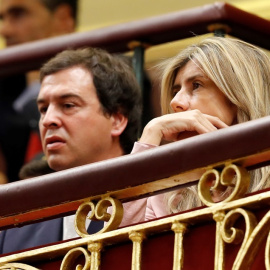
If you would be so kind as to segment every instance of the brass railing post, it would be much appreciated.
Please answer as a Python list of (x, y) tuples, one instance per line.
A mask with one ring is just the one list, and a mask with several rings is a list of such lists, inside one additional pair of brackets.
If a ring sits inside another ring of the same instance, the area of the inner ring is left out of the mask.
[(173, 230), (175, 234), (174, 249), (173, 266), (173, 270), (178, 270), (182, 269), (183, 265), (184, 257), (184, 252), (183, 243), (184, 233), (185, 233), (187, 228), (187, 224), (178, 222), (179, 221), (176, 221), (172, 223), (172, 230)]
[(224, 257), (225, 245), (222, 237), (221, 230), (222, 224), (225, 216), (225, 212), (223, 211), (219, 211), (215, 213), (214, 212), (213, 218), (216, 222), (216, 232), (215, 251), (215, 264), (214, 269), (217, 270), (223, 270), (224, 268)]
[(132, 270), (139, 270), (141, 269), (141, 265), (142, 247), (142, 242), (145, 237), (145, 236), (144, 232), (139, 231), (141, 232), (132, 231), (131, 233), (130, 231), (129, 237), (132, 241), (133, 242), (132, 259)]
[(98, 242), (92, 242), (88, 244), (88, 249), (91, 253), (91, 266), (90, 270), (99, 270), (101, 259), (101, 255), (100, 255), (102, 248), (102, 243)]

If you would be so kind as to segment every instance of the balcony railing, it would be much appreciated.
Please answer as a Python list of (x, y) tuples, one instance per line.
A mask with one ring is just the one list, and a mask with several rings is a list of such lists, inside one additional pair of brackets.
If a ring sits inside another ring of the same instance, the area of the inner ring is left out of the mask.
[[(76, 212), (77, 228), (80, 238), (47, 246), (5, 255), (0, 258), (0, 269), (92, 269), (228, 269), (270, 269), (270, 241), (268, 236), (270, 229), (269, 205), (270, 192), (266, 190), (246, 196), (242, 191), (243, 181), (248, 181), (245, 172), (270, 164), (270, 116), (192, 138), (151, 149), (144, 152), (112, 159), (38, 177), (0, 186), (0, 230), (29, 223), (66, 215)], [(266, 48), (270, 49), (270, 22), (223, 3), (219, 3), (198, 8), (93, 31), (31, 43), (3, 50), (0, 54), (1, 75), (38, 68), (42, 61), (67, 47), (96, 46), (105, 48), (112, 52), (128, 51), (128, 44), (134, 40), (144, 43), (157, 44), (187, 37), (194, 31), (198, 34), (203, 34), (209, 31), (209, 25), (218, 25), (218, 29), (230, 31), (230, 34)], [(199, 184), (200, 197), (206, 206), (163, 218), (117, 229), (120, 219), (117, 213), (121, 210), (121, 203), (194, 184)], [(214, 203), (209, 198), (209, 188), (204, 184), (210, 174), (219, 177), (232, 172), (237, 175), (233, 193), (224, 202)], [(112, 214), (103, 231), (94, 235), (88, 235), (83, 227), (87, 211), (97, 212), (106, 210), (108, 203), (113, 205)], [(23, 65), (26, 59), (29, 64)]]
[(129, 52), (134, 45), (134, 41), (139, 42), (136, 44), (146, 44), (153, 46), (190, 37), (209, 33), (220, 30), (233, 36), (244, 40), (266, 49), (270, 49), (270, 21), (239, 9), (227, 3), (218, 2), (204, 6), (176, 12), (132, 22), (121, 24), (82, 33), (76, 33), (29, 43), (8, 48), (0, 51), (0, 76), (39, 68), (42, 63), (62, 50), (69, 48), (75, 48), (87, 46), (100, 47), (112, 52)]

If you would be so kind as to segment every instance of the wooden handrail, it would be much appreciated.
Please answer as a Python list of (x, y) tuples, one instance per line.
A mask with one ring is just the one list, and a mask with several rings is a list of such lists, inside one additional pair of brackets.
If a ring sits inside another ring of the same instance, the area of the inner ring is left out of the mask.
[(0, 51), (0, 76), (4, 76), (39, 68), (42, 63), (57, 53), (67, 48), (75, 48), (89, 46), (105, 48), (110, 52), (125, 52), (130, 50), (130, 43), (134, 41), (155, 45), (178, 40), (194, 36), (208, 33), (216, 29), (223, 28), (231, 35), (247, 41), (266, 49), (270, 49), (270, 21), (244, 11), (226, 3), (218, 2), (217, 3), (175, 12), (149, 18), (116, 25), (82, 33), (76, 33), (11, 47)]
[[(161, 188), (164, 190), (194, 183), (198, 178), (198, 172), (210, 165), (218, 166), (227, 162), (235, 162), (250, 169), (259, 164), (265, 165), (270, 159), (270, 116), (237, 125), (231, 127), (155, 148), (144, 152), (95, 163), (47, 175), (0, 186), (0, 205), (5, 206), (0, 208), (0, 228), (17, 225), (44, 218), (64, 215), (76, 210), (80, 203), (89, 198), (98, 199), (107, 194), (125, 201), (147, 195), (152, 192), (158, 192)], [(175, 181), (174, 175), (185, 174), (185, 181)]]

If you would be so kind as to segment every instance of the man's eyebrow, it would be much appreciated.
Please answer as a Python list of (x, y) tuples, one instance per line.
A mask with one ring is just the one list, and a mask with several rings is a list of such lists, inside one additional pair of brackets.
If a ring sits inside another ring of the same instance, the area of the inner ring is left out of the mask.
[[(75, 98), (79, 100), (83, 100), (82, 97), (76, 94), (72, 93), (67, 93), (56, 97), (56, 100), (64, 100), (70, 98)], [(41, 104), (46, 103), (46, 99), (42, 98), (37, 98), (37, 104)]]
[(15, 6), (11, 7), (4, 12), (5, 13), (0, 13), (0, 17), (1, 21), (6, 15), (15, 15), (23, 13), (27, 13), (29, 11), (23, 6), (17, 5), (19, 6)]
[(36, 101), (37, 105), (45, 103), (45, 99), (39, 98), (37, 98)]

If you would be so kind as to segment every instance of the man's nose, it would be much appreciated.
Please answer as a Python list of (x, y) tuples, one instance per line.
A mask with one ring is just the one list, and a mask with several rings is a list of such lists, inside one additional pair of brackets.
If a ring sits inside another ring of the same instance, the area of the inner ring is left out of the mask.
[(190, 106), (190, 98), (191, 100), (190, 94), (184, 89), (180, 89), (182, 90), (178, 91), (171, 101), (170, 104), (170, 105), (174, 112), (180, 112), (189, 110)]
[(3, 19), (0, 24), (0, 35), (4, 38), (6, 39), (11, 37), (14, 31), (14, 28), (11, 22), (7, 19)]
[(44, 116), (42, 117), (41, 115), (41, 123), (44, 127), (49, 128), (56, 128), (60, 126), (61, 126), (61, 115), (59, 111), (55, 108), (53, 106), (49, 106)]

